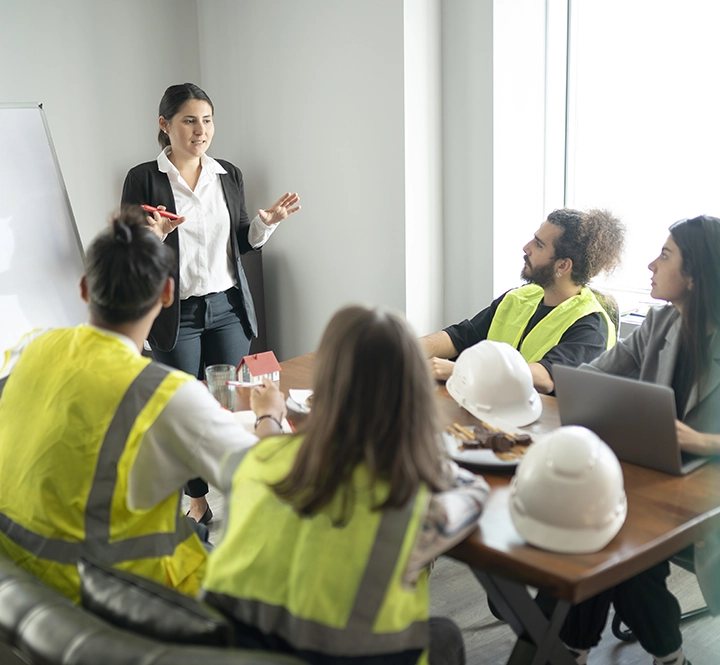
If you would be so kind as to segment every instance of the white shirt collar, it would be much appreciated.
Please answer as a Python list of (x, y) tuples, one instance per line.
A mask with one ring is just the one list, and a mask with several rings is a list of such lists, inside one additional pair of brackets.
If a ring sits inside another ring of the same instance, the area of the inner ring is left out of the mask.
[[(173, 173), (179, 175), (179, 171), (168, 158), (172, 148), (168, 146), (161, 151), (157, 158), (157, 162), (160, 172), (165, 173)], [(226, 174), (227, 172), (216, 160), (204, 153), (201, 157), (201, 164), (203, 171), (216, 174)]]

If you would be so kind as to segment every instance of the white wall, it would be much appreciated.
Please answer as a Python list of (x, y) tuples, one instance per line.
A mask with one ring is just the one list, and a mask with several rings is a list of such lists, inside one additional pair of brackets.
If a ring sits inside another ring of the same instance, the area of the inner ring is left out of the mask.
[[(545, 211), (544, 197), (546, 190), (544, 177), (545, 153), (545, 3), (534, 0), (515, 0), (511, 2), (495, 1), (493, 21), (493, 59), (494, 78), (493, 83), (494, 131), (493, 178), (494, 184), (493, 297), (521, 284), (520, 273), (524, 265), (522, 248), (530, 239), (550, 211), (563, 205), (562, 198), (549, 201), (550, 209)], [(547, 137), (552, 141), (565, 141), (562, 134)], [(558, 151), (564, 158), (564, 142)]]
[(404, 0), (404, 9), (405, 210), (406, 316), (419, 335), (431, 333), (441, 328), (443, 317), (443, 282), (442, 149), (441, 0)]
[(446, 0), (442, 6), (442, 74), (444, 236), (444, 326), (471, 317), (492, 299), (493, 254), (493, 0)]
[(156, 123), (158, 102), (166, 86), (187, 80), (200, 83), (215, 101), (217, 130), (211, 154), (231, 160), (244, 171), (249, 210), (268, 205), (286, 189), (301, 193), (303, 209), (280, 228), (265, 250), (269, 342), (282, 359), (313, 350), (330, 315), (345, 303), (380, 304), (407, 312), (421, 334), (473, 314), (492, 297), (493, 164), (492, 160), (493, 0), (126, 0), (116, 3), (87, 0), (0, 0), (4, 31), (0, 46), (0, 102), (43, 101), (82, 240), (87, 245), (117, 205), (124, 176), (130, 166), (157, 156)]
[(562, 202), (546, 202), (544, 177), (545, 141), (545, 3), (533, 0), (447, 0), (442, 4), (443, 100), (444, 291), (444, 325), (470, 317), (488, 305), (493, 297), (519, 284), (522, 265), (522, 248), (549, 212), (545, 207), (561, 207)]
[(125, 0), (113, 3), (89, 0), (1, 0), (2, 36), (0, 40), (0, 102), (41, 102), (44, 108), (82, 241), (86, 245), (104, 225), (111, 210), (118, 206), (123, 179), (128, 169), (137, 163), (154, 158), (159, 151), (156, 141), (158, 103), (167, 84), (198, 79), (200, 74), (195, 0)]

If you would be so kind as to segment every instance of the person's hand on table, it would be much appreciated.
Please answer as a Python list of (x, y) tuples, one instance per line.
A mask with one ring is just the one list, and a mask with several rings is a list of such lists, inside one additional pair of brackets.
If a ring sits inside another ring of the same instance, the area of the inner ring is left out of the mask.
[(681, 450), (692, 454), (701, 455), (716, 455), (720, 454), (720, 435), (711, 434), (699, 432), (680, 421), (676, 419), (676, 434)]
[(299, 200), (298, 193), (287, 193), (281, 196), (273, 205), (266, 209), (262, 209), (258, 210), (258, 214), (262, 222), (267, 226), (271, 226), (282, 221), (290, 215), (300, 210), (301, 206), (297, 204)]
[[(176, 220), (171, 219), (161, 216), (157, 211), (146, 217), (150, 230), (162, 241), (164, 241), (165, 237), (181, 224), (187, 219), (183, 216)], [(166, 206), (160, 205), (155, 207), (159, 210), (166, 210)]]
[(250, 406), (257, 416), (256, 433), (259, 438), (282, 432), (282, 421), (286, 414), (285, 396), (272, 381), (267, 380), (264, 384), (260, 384), (252, 388), (250, 396)]
[(449, 360), (433, 357), (428, 360), (428, 361), (432, 377), (436, 380), (446, 381), (452, 374), (455, 363)]

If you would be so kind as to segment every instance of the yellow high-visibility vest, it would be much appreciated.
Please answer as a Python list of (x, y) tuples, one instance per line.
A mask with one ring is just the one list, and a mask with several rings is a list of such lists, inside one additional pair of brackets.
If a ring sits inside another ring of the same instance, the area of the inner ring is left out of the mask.
[(523, 332), (544, 297), (544, 290), (539, 285), (529, 284), (507, 293), (497, 308), (489, 329), (487, 339), (507, 343), (519, 350), (526, 362), (530, 363), (539, 361), (549, 351), (559, 343), (563, 335), (577, 320), (594, 312), (600, 313), (606, 322), (608, 330), (606, 350), (614, 346), (616, 339), (615, 327), (591, 290), (584, 286), (579, 294), (560, 303), (531, 330), (519, 346)]
[(303, 517), (276, 496), (269, 486), (288, 475), (303, 437), (277, 437), (261, 441), (252, 449), (233, 454), (238, 465), (232, 476), (232, 491), (225, 535), (210, 556), (203, 586), (204, 599), (238, 620), (267, 634), (277, 635), (299, 650), (309, 650), (333, 656), (383, 655), (417, 648), (420, 662), (427, 662), (429, 600), (427, 570), (411, 589), (402, 583), (402, 576), (424, 519), (430, 494), (424, 485), (402, 510), (371, 510), (388, 495), (387, 482), (372, 483), (366, 465), (358, 465), (352, 475), (353, 513), (346, 526), (333, 526), (333, 518), (338, 518), (341, 507), (340, 493), (313, 517)]
[(0, 389), (0, 554), (7, 556), (75, 601), (79, 601), (79, 580), (75, 562), (84, 555), (155, 580), (189, 594), (197, 594), (205, 566), (207, 553), (180, 510), (180, 495), (176, 493), (151, 509), (131, 511), (127, 504), (128, 477), (142, 438), (180, 386), (193, 379), (189, 375), (158, 365), (133, 352), (123, 342), (90, 326), (45, 332), (26, 347)]

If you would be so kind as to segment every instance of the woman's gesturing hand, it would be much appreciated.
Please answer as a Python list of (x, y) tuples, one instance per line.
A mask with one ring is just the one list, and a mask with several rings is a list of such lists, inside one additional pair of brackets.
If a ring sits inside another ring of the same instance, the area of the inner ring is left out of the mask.
[[(186, 218), (184, 216), (174, 220), (162, 216), (157, 212), (155, 212), (147, 216), (148, 227), (160, 240), (164, 240), (167, 235), (184, 222)], [(157, 210), (165, 210), (166, 206), (161, 205), (157, 206)]]
[(280, 222), (290, 215), (300, 210), (301, 206), (297, 204), (299, 200), (298, 193), (288, 193), (281, 196), (273, 205), (266, 209), (262, 209), (258, 210), (258, 214), (263, 223), (269, 226)]

